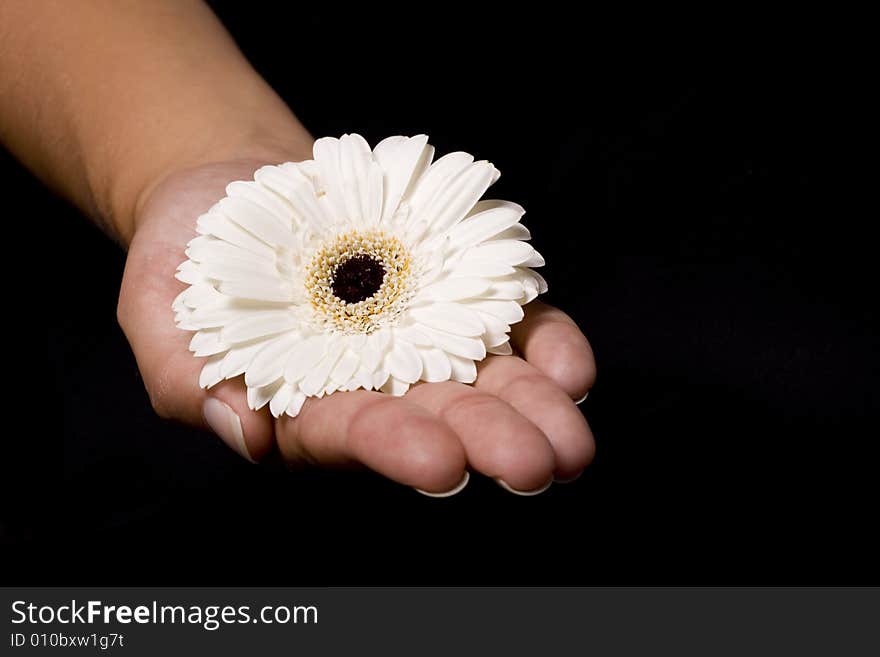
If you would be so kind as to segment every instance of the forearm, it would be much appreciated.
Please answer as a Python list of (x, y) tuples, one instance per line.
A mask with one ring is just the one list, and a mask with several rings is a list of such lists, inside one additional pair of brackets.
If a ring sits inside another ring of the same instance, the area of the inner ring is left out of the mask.
[(74, 3), (52, 0), (11, 0), (0, 5), (0, 140), (33, 171), (126, 244), (132, 237), (138, 206), (156, 184), (174, 170), (231, 157), (271, 157), (278, 153), (308, 156), (311, 139), (287, 107), (249, 65), (211, 11), (198, 0), (91, 0)]

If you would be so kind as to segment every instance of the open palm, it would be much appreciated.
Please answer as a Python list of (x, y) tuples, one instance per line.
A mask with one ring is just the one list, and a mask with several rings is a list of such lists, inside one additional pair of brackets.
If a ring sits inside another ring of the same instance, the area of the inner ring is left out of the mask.
[(497, 479), (514, 492), (539, 492), (551, 481), (575, 478), (591, 460), (594, 450), (593, 436), (573, 400), (584, 396), (594, 380), (595, 367), (590, 346), (573, 321), (562, 312), (538, 301), (527, 305), (525, 319), (513, 328), (512, 344), (521, 356), (490, 356), (477, 365), (479, 374), (474, 386), (453, 382), (416, 384), (401, 398), (370, 391), (338, 392), (320, 399), (308, 398), (297, 418), (273, 418), (266, 407), (257, 413), (249, 409), (242, 376), (202, 391), (197, 383), (203, 362), (187, 350), (191, 335), (176, 328), (170, 304), (185, 286), (173, 277), (188, 241), (195, 236), (196, 218), (223, 196), (226, 184), (233, 180), (250, 178), (263, 161), (237, 160), (206, 165), (174, 174), (159, 185), (142, 204), (127, 261), (118, 307), (118, 319), (132, 347), (154, 408), (161, 416), (213, 430), (247, 459), (258, 461), (277, 448), (286, 461), (326, 465), (362, 464), (398, 482), (435, 494), (456, 490), (470, 469)]

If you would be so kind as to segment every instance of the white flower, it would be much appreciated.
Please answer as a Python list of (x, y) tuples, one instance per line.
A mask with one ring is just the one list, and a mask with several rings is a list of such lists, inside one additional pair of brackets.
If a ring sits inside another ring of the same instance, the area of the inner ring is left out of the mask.
[(475, 362), (490, 354), (511, 354), (507, 333), (523, 316), (522, 306), (547, 289), (544, 279), (529, 268), (544, 265), (542, 257), (527, 243), (529, 232), (519, 221), (525, 210), (511, 202), (478, 200), (500, 174), (492, 164), (457, 151), (432, 162), (434, 150), (425, 137), (389, 137), (372, 149), (359, 134), (317, 140), (313, 160), (264, 167), (255, 172), (254, 181), (229, 183), (226, 196), (197, 220), (198, 235), (189, 244), (176, 278), (190, 285), (172, 304), (179, 328), (196, 332), (189, 346), (196, 356), (208, 357), (200, 378), (202, 388), (244, 374), (251, 409), (269, 404), (273, 415), (297, 415), (306, 397), (364, 388), (402, 395), (414, 382), (454, 380), (471, 384), (476, 378)]

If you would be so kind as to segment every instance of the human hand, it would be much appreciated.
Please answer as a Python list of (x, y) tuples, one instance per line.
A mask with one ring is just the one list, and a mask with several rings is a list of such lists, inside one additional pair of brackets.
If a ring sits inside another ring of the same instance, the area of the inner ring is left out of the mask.
[(479, 376), (473, 387), (451, 382), (415, 385), (402, 399), (362, 390), (307, 400), (298, 417), (273, 420), (268, 411), (250, 412), (242, 379), (223, 382), (204, 392), (198, 384), (202, 361), (188, 353), (189, 335), (173, 325), (172, 301), (183, 288), (173, 276), (200, 215), (224, 195), (227, 182), (249, 178), (260, 165), (308, 156), (313, 140), (281, 98), (254, 70), (208, 7), (202, 2), (105, 2), (81, 3), (73, 21), (54, 3), (0, 3), (0, 54), (6, 74), (0, 76), (0, 140), (28, 167), (130, 249), (118, 307), (119, 320), (131, 344), (153, 405), (161, 416), (212, 429), (242, 455), (257, 462), (276, 448), (287, 461), (328, 465), (360, 463), (399, 482), (435, 493), (455, 489), (468, 468), (496, 478), (521, 491), (541, 489), (554, 475), (563, 480), (577, 475), (593, 455), (593, 439), (572, 398), (579, 398), (593, 382), (594, 365), (589, 345), (570, 319), (540, 303), (530, 303), (523, 321), (513, 327), (513, 344), (525, 358), (491, 356), (479, 364)]
[(520, 356), (489, 356), (478, 364), (478, 378), (473, 385), (450, 382), (416, 384), (401, 398), (371, 391), (338, 392), (320, 399), (308, 398), (297, 418), (273, 418), (266, 407), (257, 412), (249, 410), (243, 376), (203, 390), (198, 383), (203, 360), (194, 357), (187, 348), (192, 335), (176, 328), (170, 304), (185, 286), (173, 277), (195, 232), (196, 218), (225, 194), (225, 186), (233, 180), (250, 179), (264, 159), (243, 159), (207, 164), (171, 174), (140, 201), (119, 300), (118, 319), (133, 349), (153, 406), (160, 416), (211, 430), (247, 459), (258, 462), (276, 448), (287, 462), (326, 466), (363, 465), (396, 481), (435, 495), (459, 489), (468, 468), (494, 478), (513, 492), (540, 492), (555, 478), (560, 481), (576, 478), (593, 457), (594, 443), (590, 430), (573, 400), (583, 398), (594, 380), (595, 366), (590, 346), (573, 321), (560, 311), (536, 300), (525, 307), (525, 318), (512, 329), (512, 343)]

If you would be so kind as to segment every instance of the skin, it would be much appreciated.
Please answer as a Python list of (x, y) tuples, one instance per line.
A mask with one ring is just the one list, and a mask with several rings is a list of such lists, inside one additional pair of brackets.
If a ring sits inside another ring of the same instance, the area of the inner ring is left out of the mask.
[(566, 314), (536, 300), (527, 306), (525, 319), (511, 333), (517, 356), (490, 356), (481, 362), (474, 386), (451, 382), (415, 385), (402, 399), (361, 390), (307, 400), (298, 418), (272, 418), (267, 409), (249, 411), (242, 376), (202, 391), (197, 382), (203, 362), (187, 351), (191, 334), (175, 328), (170, 303), (185, 286), (173, 277), (188, 241), (195, 236), (195, 219), (221, 197), (228, 181), (250, 179), (259, 165), (310, 158), (312, 138), (292, 113), (244, 59), (218, 21), (202, 3), (191, 0), (89, 0), (72, 16), (62, 1), (6, 2), (0, 5), (0, 140), (33, 172), (75, 204), (129, 250), (118, 303), (118, 320), (130, 343), (154, 409), (162, 417), (207, 429), (202, 407), (208, 396), (221, 400), (239, 414), (249, 455), (257, 462), (277, 450), (290, 465), (365, 466), (393, 480), (431, 493), (454, 489), (467, 469), (501, 480), (516, 490), (528, 491), (578, 476), (594, 456), (594, 440), (575, 402), (590, 389), (596, 374), (590, 344)]

